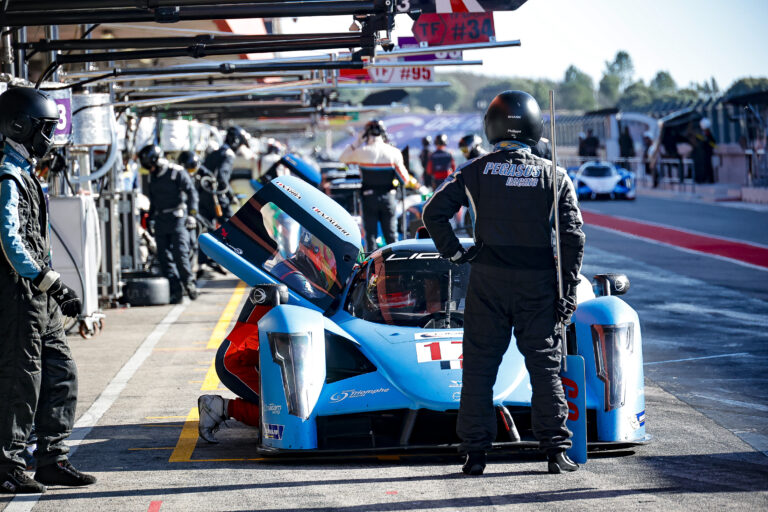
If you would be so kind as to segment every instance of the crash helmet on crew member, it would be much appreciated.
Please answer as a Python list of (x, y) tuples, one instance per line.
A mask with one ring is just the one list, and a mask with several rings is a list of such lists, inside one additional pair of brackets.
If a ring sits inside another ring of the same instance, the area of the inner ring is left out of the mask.
[(427, 147), (429, 147), (432, 143), (432, 137), (428, 135), (422, 138), (422, 146), (426, 148)]
[(139, 161), (142, 167), (150, 171), (154, 171), (158, 166), (159, 161), (164, 155), (162, 148), (156, 144), (150, 144), (145, 146), (139, 151), (138, 156)]
[(389, 138), (384, 124), (381, 120), (375, 119), (366, 123), (363, 134), (363, 138), (382, 136), (385, 141)]
[(233, 151), (237, 151), (241, 146), (247, 143), (248, 136), (246, 131), (242, 128), (238, 126), (232, 126), (227, 129), (225, 137), (225, 142)]
[(482, 144), (482, 140), (480, 136), (476, 134), (468, 134), (460, 139), (458, 146), (464, 155), (465, 156), (475, 148)]
[(531, 95), (523, 91), (509, 90), (497, 95), (490, 103), (484, 117), (484, 125), (486, 137), (492, 145), (502, 141), (518, 141), (529, 146), (535, 146), (539, 141), (543, 132), (543, 122), (539, 105)]
[(53, 137), (59, 118), (59, 112), (56, 104), (46, 93), (30, 87), (18, 87), (9, 89), (0, 95), (0, 132), (9, 139), (20, 144), (27, 149), (32, 157), (42, 158), (49, 152), (54, 143)]
[(275, 154), (280, 153), (282, 144), (273, 138), (268, 138), (266, 142), (266, 147), (265, 154)]
[(186, 169), (190, 174), (194, 174), (199, 168), (201, 164), (201, 161), (198, 155), (193, 151), (182, 151), (178, 156), (177, 163)]
[(447, 146), (448, 142), (448, 138), (446, 134), (438, 134), (435, 139), (435, 145), (438, 146)]

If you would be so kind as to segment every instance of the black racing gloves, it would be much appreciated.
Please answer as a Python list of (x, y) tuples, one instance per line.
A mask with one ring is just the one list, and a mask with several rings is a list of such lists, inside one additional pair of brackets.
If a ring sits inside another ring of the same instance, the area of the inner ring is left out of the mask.
[(62, 282), (58, 273), (49, 268), (44, 268), (37, 277), (33, 280), (33, 284), (43, 292), (47, 292), (49, 296), (55, 300), (60, 307), (64, 315), (70, 317), (76, 317), (82, 312), (82, 303), (80, 299), (74, 291)]
[(453, 263), (459, 265), (473, 261), (476, 258), (483, 246), (482, 242), (478, 242), (477, 244), (469, 248), (468, 250), (464, 250), (463, 247), (452, 256), (448, 259)]
[(575, 296), (565, 296), (556, 302), (556, 312), (558, 321), (564, 324), (570, 323), (571, 316), (575, 312), (577, 305)]

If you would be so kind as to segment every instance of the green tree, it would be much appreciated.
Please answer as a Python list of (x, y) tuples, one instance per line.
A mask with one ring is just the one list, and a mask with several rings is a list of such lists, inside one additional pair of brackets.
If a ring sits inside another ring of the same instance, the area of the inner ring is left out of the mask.
[(618, 76), (610, 74), (604, 74), (599, 83), (598, 96), (599, 105), (602, 107), (612, 107), (616, 105), (620, 96), (620, 79)]
[(727, 96), (736, 96), (753, 92), (764, 91), (768, 91), (768, 78), (764, 77), (749, 77), (740, 79), (733, 83), (728, 89), (725, 94)]
[(617, 76), (620, 81), (620, 91), (624, 91), (628, 87), (633, 84), (634, 66), (631, 57), (627, 52), (622, 50), (617, 53), (613, 61), (606, 62), (606, 74)]
[(592, 78), (588, 75), (572, 65), (566, 71), (563, 82), (559, 86), (559, 98), (556, 104), (557, 108), (572, 110), (587, 110), (594, 109), (596, 105), (594, 94), (594, 84)]
[(650, 88), (641, 81), (639, 81), (627, 87), (617, 103), (618, 108), (625, 111), (644, 110), (651, 106), (654, 100), (654, 97)]
[(677, 85), (669, 72), (660, 70), (650, 82), (649, 85), (650, 90), (657, 96), (674, 93), (677, 89)]
[(437, 105), (441, 105), (443, 109), (447, 111), (454, 110), (459, 103), (465, 93), (465, 88), (461, 81), (454, 78), (448, 78), (447, 81), (451, 82), (451, 86), (438, 88), (424, 88), (410, 94), (410, 100), (411, 106), (420, 106), (432, 110), (434, 110)]

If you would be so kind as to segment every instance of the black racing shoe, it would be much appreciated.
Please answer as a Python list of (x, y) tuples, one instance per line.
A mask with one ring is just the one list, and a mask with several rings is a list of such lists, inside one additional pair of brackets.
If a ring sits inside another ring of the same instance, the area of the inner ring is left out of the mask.
[(196, 286), (193, 282), (189, 282), (185, 287), (187, 294), (191, 300), (195, 300), (199, 297), (199, 293)]
[(475, 452), (470, 452), (466, 455), (466, 459), (462, 469), (463, 473), (467, 475), (471, 475), (475, 476), (483, 474), (486, 464), (486, 451), (477, 451)]
[(208, 265), (216, 272), (220, 274), (225, 276), (228, 274), (226, 268), (225, 270), (222, 266), (215, 262), (209, 262)]
[(13, 494), (32, 494), (43, 493), (46, 491), (46, 487), (28, 476), (25, 472), (20, 469), (16, 469), (0, 478), (0, 493)]
[(571, 460), (564, 451), (559, 451), (548, 454), (548, 472), (551, 474), (559, 474), (565, 472), (572, 472), (579, 469), (579, 465)]
[(39, 482), (48, 485), (73, 486), (85, 486), (90, 485), (96, 482), (96, 476), (85, 474), (76, 469), (67, 459), (53, 464), (49, 464), (39, 467), (36, 472), (34, 478)]

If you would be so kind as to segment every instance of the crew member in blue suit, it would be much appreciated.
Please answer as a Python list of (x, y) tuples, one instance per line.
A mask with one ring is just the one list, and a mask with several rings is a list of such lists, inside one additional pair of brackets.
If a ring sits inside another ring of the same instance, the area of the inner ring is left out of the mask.
[[(463, 383), (457, 427), (462, 450), (467, 456), (463, 469), (466, 474), (479, 475), (484, 471), (487, 451), (496, 437), (496, 414), (493, 404), (493, 388), (502, 358), (510, 343), (513, 327), (517, 346), (525, 360), (532, 386), (532, 427), (541, 449), (547, 454), (549, 473), (578, 470), (564, 452), (571, 446), (571, 434), (566, 425), (568, 410), (559, 373), (562, 354), (562, 343), (554, 334), (558, 319), (567, 322), (576, 307), (576, 293), (584, 246), (581, 216), (572, 182), (563, 169), (552, 170), (551, 162), (534, 155), (531, 150), (540, 140), (543, 129), (540, 108), (533, 97), (521, 91), (506, 91), (495, 97), (485, 115), (485, 132), (489, 142), (496, 145), (494, 151), (464, 164), (443, 184), (423, 208), (423, 221), (441, 255), (457, 264), (472, 263), (466, 302), (463, 347)], [(557, 176), (564, 297), (558, 300), (555, 258), (552, 244), (553, 176)], [(450, 219), (463, 206), (470, 208), (474, 222), (475, 245), (466, 252), (451, 228)]]
[[(67, 456), (69, 449), (64, 442), (73, 428), (77, 398), (77, 373), (62, 325), (62, 314), (75, 318), (81, 311), (82, 304), (75, 292), (62, 282), (59, 274), (50, 267), (50, 245), (46, 199), (40, 184), (33, 173), (37, 159), (43, 158), (53, 145), (53, 136), (59, 117), (56, 104), (46, 94), (31, 88), (12, 88), (0, 95), (0, 132), (5, 137), (0, 164), (0, 309), (0, 493), (44, 493), (46, 485), (80, 486), (95, 483), (95, 477), (80, 472), (71, 465)], [(21, 455), (34, 423), (38, 440), (35, 453), (37, 469), (33, 480), (24, 471), (26, 464)]]
[(360, 139), (346, 148), (340, 158), (340, 162), (357, 165), (360, 169), (362, 177), (363, 224), (365, 232), (366, 248), (369, 252), (377, 249), (378, 224), (381, 223), (382, 232), (386, 244), (394, 243), (397, 238), (396, 211), (396, 187), (399, 182), (410, 188), (418, 188), (419, 184), (407, 171), (401, 151), (387, 142), (387, 134), (384, 124), (376, 119), (367, 123)]

